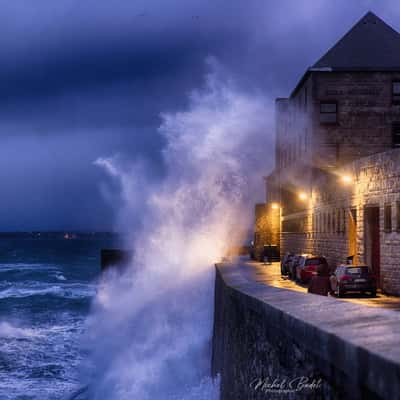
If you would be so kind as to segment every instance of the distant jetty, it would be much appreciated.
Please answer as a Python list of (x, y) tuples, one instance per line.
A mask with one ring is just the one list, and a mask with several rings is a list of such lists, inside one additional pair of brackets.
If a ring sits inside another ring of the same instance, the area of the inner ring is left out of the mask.
[(111, 268), (115, 268), (120, 271), (124, 270), (129, 264), (131, 260), (133, 255), (132, 251), (117, 249), (101, 249), (101, 270), (103, 271), (107, 270)]

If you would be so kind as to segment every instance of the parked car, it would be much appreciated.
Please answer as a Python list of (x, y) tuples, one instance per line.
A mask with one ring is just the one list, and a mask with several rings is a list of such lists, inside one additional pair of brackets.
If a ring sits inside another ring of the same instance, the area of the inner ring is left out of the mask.
[(300, 259), (303, 256), (299, 255), (294, 255), (288, 264), (288, 268), (289, 274), (290, 279), (295, 280), (296, 278), (296, 268)]
[(307, 255), (301, 255), (296, 266), (296, 280), (301, 281), (299, 282), (305, 283), (309, 282), (313, 276), (317, 275), (317, 268), (321, 271), (325, 269), (328, 276), (329, 276), (329, 269), (328, 264), (325, 258), (321, 256)]
[(376, 296), (377, 287), (376, 278), (371, 269), (366, 265), (339, 265), (331, 277), (331, 287), (338, 297), (342, 297), (346, 292), (357, 292), (364, 293), (369, 292), (372, 296)]
[(255, 260), (255, 254), (254, 241), (251, 241), (249, 248), (249, 254), (251, 259), (254, 260)]
[(284, 276), (290, 275), (290, 270), (289, 268), (292, 261), (295, 256), (295, 255), (291, 253), (286, 253), (288, 254), (285, 254), (281, 262), (281, 275)]

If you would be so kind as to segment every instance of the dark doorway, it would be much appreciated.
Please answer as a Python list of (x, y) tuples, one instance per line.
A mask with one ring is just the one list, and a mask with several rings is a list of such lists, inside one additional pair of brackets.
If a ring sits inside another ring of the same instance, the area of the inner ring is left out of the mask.
[(365, 230), (364, 234), (365, 246), (365, 258), (366, 262), (372, 269), (377, 278), (378, 285), (380, 285), (380, 237), (379, 214), (379, 207), (365, 207)]

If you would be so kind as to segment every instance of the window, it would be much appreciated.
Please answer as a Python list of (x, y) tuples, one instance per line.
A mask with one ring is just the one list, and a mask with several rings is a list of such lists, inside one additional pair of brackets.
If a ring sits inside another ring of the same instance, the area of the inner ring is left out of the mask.
[(346, 230), (346, 211), (343, 207), (342, 212), (342, 234), (345, 234)]
[(321, 102), (320, 105), (320, 123), (323, 124), (336, 124), (337, 122), (337, 103), (335, 102)]
[(307, 98), (308, 94), (307, 91), (307, 87), (305, 87), (304, 90), (304, 107), (306, 110), (307, 106)]
[(391, 232), (392, 230), (392, 208), (390, 204), (386, 204), (384, 207), (384, 228), (385, 232)]
[(395, 122), (392, 126), (392, 143), (393, 147), (400, 147), (400, 124), (399, 122)]
[(393, 81), (392, 84), (392, 103), (395, 105), (399, 105), (400, 103), (400, 81)]
[(400, 202), (399, 200), (396, 204), (396, 229), (399, 233), (400, 231)]
[(304, 137), (304, 150), (306, 153), (307, 147), (307, 140), (308, 130), (306, 127)]
[(302, 143), (301, 136), (299, 136), (298, 139), (298, 156), (301, 157), (302, 151)]

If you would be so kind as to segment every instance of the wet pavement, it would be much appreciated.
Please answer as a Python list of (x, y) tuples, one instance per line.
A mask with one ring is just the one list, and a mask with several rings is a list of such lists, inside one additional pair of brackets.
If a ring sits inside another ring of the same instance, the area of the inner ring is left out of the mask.
[[(260, 262), (246, 261), (238, 266), (241, 273), (243, 275), (249, 280), (279, 288), (287, 289), (304, 293), (307, 292), (307, 285), (301, 285), (285, 277), (282, 277), (280, 273), (280, 263), (265, 264)], [(337, 298), (337, 301), (345, 301), (365, 305), (371, 307), (378, 307), (400, 311), (400, 297), (388, 296), (383, 294), (378, 291), (377, 296), (373, 297), (356, 293), (348, 293), (342, 298)]]

